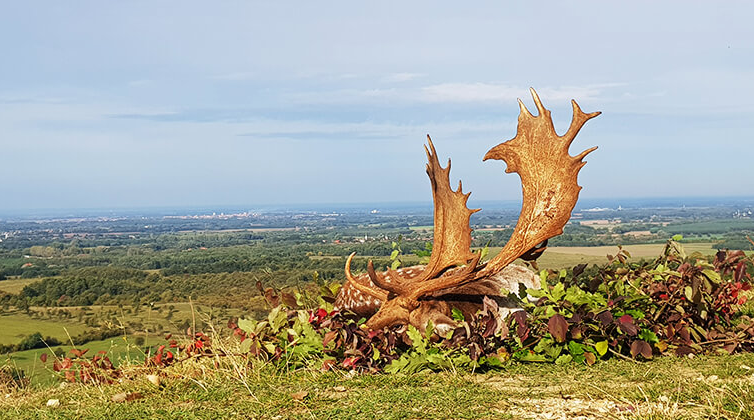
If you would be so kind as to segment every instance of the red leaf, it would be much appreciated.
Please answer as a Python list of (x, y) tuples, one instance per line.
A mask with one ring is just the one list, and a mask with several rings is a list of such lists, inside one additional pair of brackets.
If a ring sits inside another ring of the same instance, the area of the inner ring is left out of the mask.
[(563, 316), (559, 314), (554, 314), (548, 322), (548, 330), (555, 340), (560, 343), (565, 342), (566, 338), (566, 334), (568, 329), (568, 325), (566, 320)]
[(43, 353), (40, 357), (40, 360), (44, 363), (46, 363), (48, 356), (48, 354), (47, 353)]
[(741, 280), (746, 272), (746, 266), (744, 261), (740, 261), (736, 267), (734, 275), (734, 280), (737, 282), (741, 281)]
[(81, 358), (82, 356), (83, 358), (84, 354), (88, 352), (88, 349), (81, 350), (77, 349), (73, 348), (75, 349), (71, 349), (70, 352), (77, 357)]
[(356, 362), (358, 362), (359, 359), (360, 361), (360, 357), (353, 356), (355, 357), (349, 357), (344, 360), (342, 364), (343, 368), (351, 368), (355, 366)]
[(620, 328), (623, 332), (631, 336), (637, 335), (638, 331), (637, 327), (634, 323), (633, 317), (629, 315), (622, 315), (617, 321)]

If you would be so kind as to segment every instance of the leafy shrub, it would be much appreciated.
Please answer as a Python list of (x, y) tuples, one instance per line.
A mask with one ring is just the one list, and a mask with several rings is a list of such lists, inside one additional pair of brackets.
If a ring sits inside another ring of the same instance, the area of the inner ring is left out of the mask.
[[(357, 320), (332, 310), (332, 302), (340, 285), (326, 283), (315, 275), (316, 287), (289, 293), (256, 285), (271, 309), (262, 319), (234, 318), (229, 321), (230, 337), (215, 332), (211, 337), (188, 327), (185, 338), (179, 340), (166, 335), (167, 343), (149, 351), (145, 364), (151, 368), (163, 369), (190, 359), (241, 355), (251, 366), (264, 365), (287, 371), (292, 369), (345, 370), (392, 373), (450, 369), (481, 370), (501, 368), (514, 361), (594, 364), (601, 359), (612, 357), (646, 360), (661, 355), (683, 355), (705, 353), (754, 352), (754, 321), (740, 311), (752, 282), (753, 260), (740, 251), (720, 251), (712, 258), (696, 255), (688, 256), (676, 239), (668, 242), (661, 256), (654, 260), (628, 263), (629, 254), (621, 249), (601, 267), (577, 266), (570, 270), (540, 272), (544, 287), (540, 290), (527, 290), (535, 302), (521, 301), (524, 308), (503, 319), (494, 300), (485, 299), (482, 308), (473, 319), (465, 320), (459, 312), (453, 314), (460, 325), (443, 338), (433, 334), (425, 335), (412, 326), (370, 331), (363, 327), (363, 319)], [(74, 357), (57, 360), (55, 367), (69, 380), (107, 383), (122, 375), (103, 355), (89, 359), (83, 358), (85, 351), (76, 350)], [(434, 331), (430, 323), (425, 331)]]

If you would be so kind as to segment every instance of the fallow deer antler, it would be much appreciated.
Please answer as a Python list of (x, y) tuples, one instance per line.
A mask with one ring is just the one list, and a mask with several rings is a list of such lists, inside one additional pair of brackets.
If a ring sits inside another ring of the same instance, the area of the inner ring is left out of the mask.
[(587, 163), (582, 160), (586, 155), (597, 149), (596, 145), (575, 156), (570, 156), (568, 150), (579, 131), (588, 120), (601, 114), (602, 112), (584, 113), (576, 102), (572, 99), (573, 115), (571, 124), (567, 132), (562, 136), (557, 135), (552, 121), (551, 112), (544, 107), (535, 91), (532, 87), (530, 90), (539, 113), (536, 117), (531, 114), (521, 100), (519, 100), (520, 110), (517, 133), (513, 139), (494, 147), (488, 151), (483, 160), (492, 159), (504, 160), (507, 164), (506, 173), (517, 172), (521, 179), (523, 191), (523, 200), (522, 209), (514, 233), (499, 254), (487, 263), (476, 277), (483, 277), (498, 272), (534, 246), (552, 237), (561, 234), (577, 201), (581, 187), (576, 183), (579, 170)]
[[(568, 154), (568, 148), (585, 122), (601, 113), (584, 113), (573, 100), (573, 119), (567, 132), (562, 137), (556, 134), (549, 109), (545, 109), (535, 91), (530, 89), (539, 113), (534, 117), (519, 99), (521, 109), (516, 137), (493, 148), (485, 155), (484, 159), (501, 159), (507, 163), (506, 173), (517, 172), (521, 178), (523, 193), (523, 205), (514, 233), (502, 251), (484, 266), (478, 268), (479, 256), (470, 253), (471, 231), (469, 224), (470, 215), (477, 211), (468, 209), (466, 205), (469, 194), (463, 194), (460, 184), (457, 191), (452, 190), (449, 183), (449, 168), (440, 167), (431, 138), (429, 142), (427, 172), (431, 180), (435, 205), (435, 244), (429, 264), (420, 276), (410, 279), (402, 279), (395, 273), (390, 273), (395, 282), (383, 281), (370, 265), (369, 276), (374, 284), (390, 292), (382, 295), (387, 297), (375, 315), (368, 320), (366, 326), (373, 329), (410, 321), (412, 312), (421, 305), (420, 300), (441, 295), (442, 291), (495, 275), (516, 259), (548, 239), (561, 233), (575, 205), (581, 188), (577, 183), (578, 172), (585, 164), (583, 158), (597, 147), (591, 148), (574, 157)], [(359, 284), (358, 289), (376, 296), (380, 291)], [(348, 279), (356, 286), (349, 269), (350, 257), (346, 267)], [(446, 270), (464, 263), (465, 267), (451, 271)]]

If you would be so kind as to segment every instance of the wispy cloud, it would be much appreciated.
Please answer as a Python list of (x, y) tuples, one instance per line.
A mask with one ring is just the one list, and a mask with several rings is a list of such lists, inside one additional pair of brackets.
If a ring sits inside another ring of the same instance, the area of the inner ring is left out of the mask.
[(232, 72), (216, 75), (209, 78), (213, 80), (236, 81), (240, 81), (253, 80), (258, 77), (258, 74), (251, 72)]
[(423, 75), (419, 73), (400, 72), (402, 73), (395, 73), (388, 75), (383, 78), (383, 81), (389, 83), (401, 83), (406, 82), (422, 77)]
[[(527, 87), (504, 84), (478, 82), (476, 83), (445, 83), (428, 86), (421, 88), (421, 99), (428, 102), (456, 103), (461, 102), (509, 102), (514, 101), (518, 98), (523, 98), (529, 95)], [(550, 100), (556, 101), (577, 98), (583, 100), (596, 98), (604, 94), (605, 89), (620, 86), (619, 82), (609, 84), (589, 85), (581, 86), (545, 87), (537, 89), (541, 96), (545, 96)]]

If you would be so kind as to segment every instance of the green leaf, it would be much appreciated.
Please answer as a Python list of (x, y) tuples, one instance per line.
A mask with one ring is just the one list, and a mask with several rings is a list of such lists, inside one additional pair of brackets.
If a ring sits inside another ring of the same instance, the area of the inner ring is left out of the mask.
[(391, 252), (390, 258), (391, 260), (395, 260), (398, 256), (399, 255), (399, 251), (396, 249)]
[(550, 293), (552, 297), (553, 302), (556, 302), (561, 300), (565, 295), (565, 287), (563, 283), (559, 282), (552, 289)]
[(480, 261), (484, 261), (487, 256), (489, 252), (489, 240), (483, 249), (482, 247), (480, 258)]
[(412, 342), (412, 346), (417, 352), (422, 353), (426, 352), (426, 346), (424, 338), (419, 330), (412, 325), (408, 325), (407, 334), (409, 338)]
[(638, 337), (645, 341), (649, 343), (655, 343), (659, 342), (659, 340), (656, 334), (650, 330), (646, 329), (642, 329), (639, 334)]
[(459, 309), (455, 308), (452, 308), (452, 312), (451, 315), (452, 319), (456, 321), (461, 322), (465, 320), (463, 313)]
[(693, 290), (691, 286), (686, 286), (684, 289), (684, 294), (686, 298), (688, 301), (692, 301), (693, 295)]
[(536, 298), (540, 298), (545, 296), (549, 296), (549, 294), (543, 289), (534, 289), (528, 288), (527, 290), (526, 288), (526, 293), (532, 297)]
[(278, 332), (287, 322), (287, 316), (286, 312), (282, 310), (282, 306), (279, 306), (272, 309), (268, 315), (268, 319), (270, 326), (274, 332)]
[(608, 341), (606, 340), (602, 341), (595, 344), (595, 349), (599, 355), (601, 357), (605, 355), (607, 353), (608, 349)]
[(570, 354), (574, 356), (579, 355), (583, 355), (585, 352), (585, 346), (582, 344), (572, 340), (568, 342), (568, 349)]
[(672, 237), (672, 240), (677, 242), (682, 240), (683, 239), (683, 235), (679, 234), (677, 234)]
[(247, 353), (250, 351), (253, 340), (249, 339), (247, 339), (240, 343), (240, 352), (243, 353)]
[(573, 361), (573, 357), (569, 354), (564, 354), (559, 357), (555, 360), (555, 364), (558, 365), (562, 365), (567, 364)]
[(405, 354), (400, 358), (394, 360), (383, 369), (387, 373), (394, 374), (402, 372), (408, 365), (409, 361)]
[(396, 260), (392, 262), (391, 267), (392, 270), (394, 270), (398, 269), (401, 265), (401, 261), (396, 259)]
[(513, 354), (513, 358), (525, 362), (544, 362), (548, 361), (545, 355), (537, 354), (527, 349), (523, 349)]
[(249, 334), (255, 333), (256, 331), (257, 321), (253, 320), (249, 320), (244, 318), (238, 320), (237, 324), (240, 329)]

